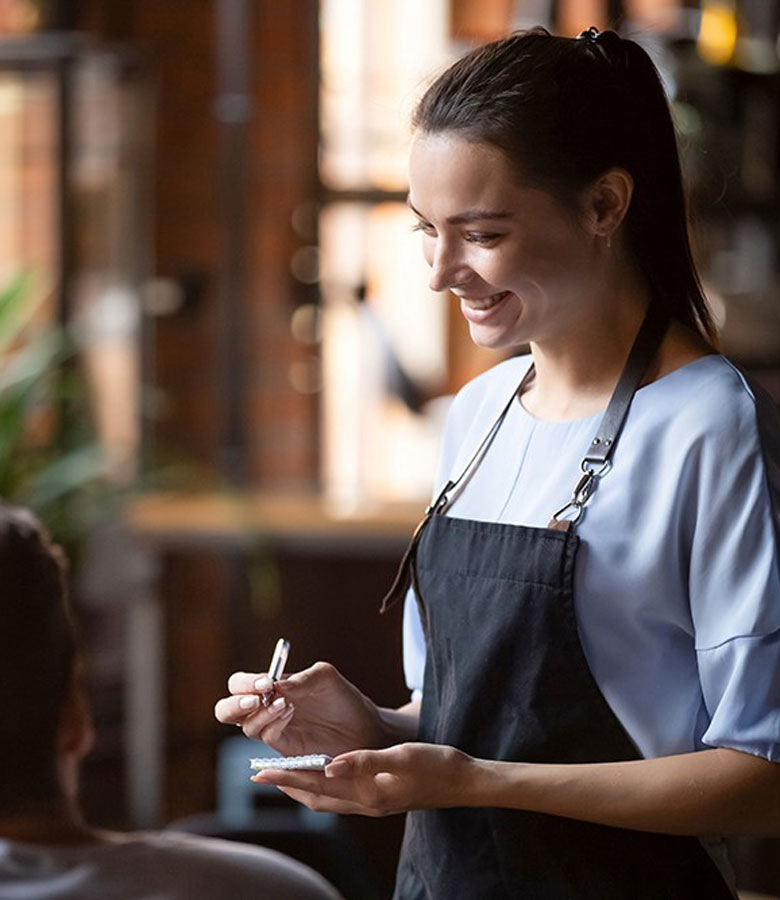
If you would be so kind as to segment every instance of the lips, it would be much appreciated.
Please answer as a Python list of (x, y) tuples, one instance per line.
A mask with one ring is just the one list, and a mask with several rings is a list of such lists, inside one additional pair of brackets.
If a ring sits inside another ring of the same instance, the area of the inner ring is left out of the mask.
[(508, 292), (504, 291), (499, 293), (485, 297), (479, 298), (460, 297), (462, 304), (471, 309), (477, 311), (485, 311), (490, 309), (496, 305), (507, 296)]
[(489, 323), (495, 317), (500, 316), (500, 312), (504, 307), (505, 301), (512, 296), (511, 292), (505, 291), (482, 298), (474, 298), (460, 297), (461, 312), (465, 319), (471, 323), (479, 325)]

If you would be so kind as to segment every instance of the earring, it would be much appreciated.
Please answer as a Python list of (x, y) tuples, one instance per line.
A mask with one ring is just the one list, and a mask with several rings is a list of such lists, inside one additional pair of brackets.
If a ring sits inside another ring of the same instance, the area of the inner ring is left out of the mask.
[(612, 243), (612, 236), (613, 235), (609, 234), (606, 237), (606, 244), (608, 249), (611, 249)]

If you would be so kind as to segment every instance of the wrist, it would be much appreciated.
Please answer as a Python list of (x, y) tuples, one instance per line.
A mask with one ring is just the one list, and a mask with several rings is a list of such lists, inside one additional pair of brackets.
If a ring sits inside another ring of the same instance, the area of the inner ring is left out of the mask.
[(419, 723), (419, 707), (413, 703), (398, 709), (383, 707), (377, 707), (377, 742), (375, 746), (379, 748), (390, 747), (402, 743), (416, 740)]
[(508, 762), (480, 759), (472, 759), (472, 771), (468, 793), (464, 805), (491, 807), (530, 808), (528, 804), (532, 790), (532, 783), (535, 767), (527, 763)]
[(467, 782), (462, 785), (461, 790), (463, 805), (473, 807), (488, 807), (497, 806), (496, 798), (500, 796), (502, 782), (500, 764), (495, 761), (477, 758), (471, 758), (467, 778)]

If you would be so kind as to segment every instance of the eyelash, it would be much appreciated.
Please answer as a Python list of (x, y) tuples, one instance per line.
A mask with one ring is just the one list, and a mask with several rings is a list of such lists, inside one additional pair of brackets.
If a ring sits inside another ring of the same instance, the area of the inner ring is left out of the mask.
[(466, 240), (471, 243), (478, 244), (486, 244), (491, 243), (499, 237), (499, 234), (485, 233), (467, 233)]
[[(465, 241), (475, 244), (481, 245), (490, 243), (497, 239), (500, 235), (492, 233), (482, 233), (468, 232), (465, 237)], [(432, 227), (429, 223), (418, 222), (411, 225), (411, 231), (416, 232), (420, 231), (427, 234)]]

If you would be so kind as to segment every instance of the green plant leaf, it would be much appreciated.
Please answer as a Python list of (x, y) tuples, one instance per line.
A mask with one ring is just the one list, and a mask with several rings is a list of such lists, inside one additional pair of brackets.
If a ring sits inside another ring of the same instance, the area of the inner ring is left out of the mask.
[(24, 382), (43, 378), (71, 354), (60, 333), (51, 329), (40, 336), (3, 361), (0, 371), (0, 405), (4, 400), (4, 392)]
[(101, 478), (105, 471), (105, 456), (99, 445), (91, 444), (65, 454), (39, 471), (29, 487), (27, 500), (34, 509), (41, 509), (86, 486)]
[(40, 398), (41, 386), (37, 381), (27, 380), (4, 392), (0, 404), (0, 496), (12, 497), (16, 492), (15, 463), (19, 455), (24, 452), (19, 449), (31, 411)]
[(0, 289), (0, 356), (19, 338), (24, 329), (32, 319), (43, 300), (43, 294), (33, 298), (30, 289), (33, 280), (29, 273), (22, 272), (10, 281), (4, 288)]

